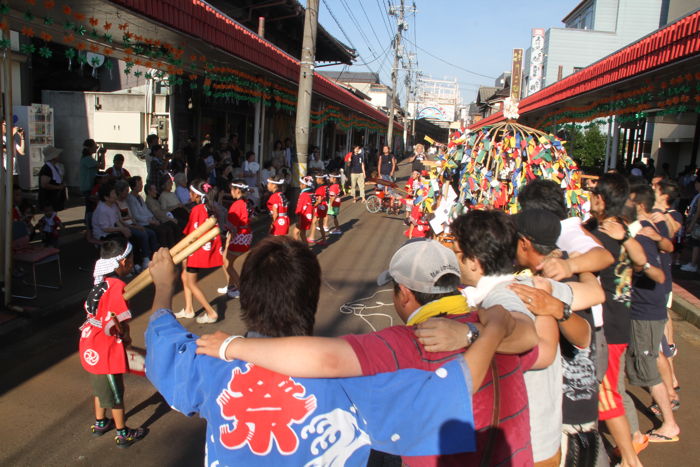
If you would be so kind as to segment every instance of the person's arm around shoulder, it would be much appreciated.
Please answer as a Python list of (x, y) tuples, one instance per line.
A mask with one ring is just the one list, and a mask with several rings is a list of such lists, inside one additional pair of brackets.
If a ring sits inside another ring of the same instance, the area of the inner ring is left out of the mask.
[[(229, 343), (225, 350), (226, 359), (240, 359), (292, 377), (349, 377), (362, 375), (362, 367), (351, 345), (345, 339), (305, 336), (297, 337), (267, 338), (254, 338), (238, 339)], [(197, 353), (216, 357), (220, 356), (220, 348), (229, 335), (220, 331), (203, 335), (197, 340)]]
[[(509, 287), (528, 305), (528, 309), (538, 317), (537, 327), (540, 338), (540, 359), (535, 363), (534, 368), (543, 368), (542, 364), (548, 361), (552, 351), (556, 352), (556, 348), (552, 348), (551, 321), (549, 324), (541, 318), (549, 317), (554, 319), (559, 329), (569, 342), (580, 348), (589, 347), (591, 338), (591, 329), (587, 321), (578, 315), (574, 314), (572, 310), (582, 310), (588, 308), (592, 305), (586, 306), (585, 299), (579, 298), (577, 303), (576, 295), (597, 294), (590, 282), (594, 281), (598, 288), (602, 289), (593, 275), (589, 273), (590, 277), (586, 277), (586, 285), (578, 288), (574, 287), (575, 283), (560, 284), (538, 277), (533, 278), (533, 287), (523, 284), (514, 283)], [(559, 289), (558, 297), (552, 296), (552, 288), (555, 284)], [(599, 300), (592, 300), (594, 306), (604, 301), (604, 291), (603, 298)], [(566, 292), (564, 288), (570, 286), (570, 293)], [(542, 340), (543, 336), (546, 342), (544, 346)], [(586, 291), (589, 286), (592, 292)]]

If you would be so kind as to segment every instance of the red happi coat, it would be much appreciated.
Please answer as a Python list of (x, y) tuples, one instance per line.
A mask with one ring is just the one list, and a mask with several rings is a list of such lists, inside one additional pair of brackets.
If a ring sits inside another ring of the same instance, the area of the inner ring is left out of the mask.
[(127, 304), (123, 297), (123, 291), (126, 284), (120, 279), (113, 277), (107, 277), (100, 283), (94, 286), (90, 292), (84, 306), (87, 314), (85, 323), (80, 327), (81, 335), (79, 343), (79, 352), (83, 368), (87, 371), (94, 374), (120, 374), (128, 372), (128, 366), (125, 348), (124, 344), (117, 334), (117, 322), (121, 323), (131, 319), (131, 314)]

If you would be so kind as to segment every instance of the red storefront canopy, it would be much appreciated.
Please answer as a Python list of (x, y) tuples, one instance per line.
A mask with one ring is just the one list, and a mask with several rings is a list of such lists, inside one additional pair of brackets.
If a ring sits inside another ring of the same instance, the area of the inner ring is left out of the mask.
[[(662, 28), (585, 68), (525, 98), (520, 102), (519, 111), (520, 115), (573, 98), (640, 75), (667, 65), (679, 62), (697, 55), (700, 50), (700, 10)], [(470, 126), (471, 130), (504, 120), (502, 112), (498, 112)]]
[[(138, 14), (145, 16), (182, 33), (199, 38), (218, 48), (290, 81), (298, 83), (300, 71), (300, 64), (298, 60), (284, 52), (273, 44), (249, 30), (201, 0), (111, 0), (120, 5)], [(314, 78), (314, 91), (323, 96), (383, 124), (388, 124), (388, 116), (316, 72)], [(395, 122), (395, 126), (403, 131), (403, 126)]]

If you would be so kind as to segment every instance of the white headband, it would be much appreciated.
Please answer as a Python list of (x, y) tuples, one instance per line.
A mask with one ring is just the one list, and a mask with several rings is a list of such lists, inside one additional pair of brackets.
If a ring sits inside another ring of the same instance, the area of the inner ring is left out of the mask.
[(325, 179), (329, 177), (327, 174), (322, 174), (324, 175), (316, 175), (316, 178), (321, 178)]
[(332, 178), (340, 178), (342, 177), (338, 174), (330, 174), (329, 177)]
[(129, 256), (133, 248), (131, 243), (127, 242), (125, 250), (123, 253), (115, 257), (103, 259), (98, 259), (95, 264), (93, 275), (94, 279), (94, 285), (98, 284), (103, 281), (104, 276), (113, 273), (119, 266), (119, 262)]
[(188, 188), (196, 194), (203, 198), (207, 197), (206, 196), (206, 194), (198, 190), (192, 185)]
[(250, 188), (249, 185), (245, 184), (231, 183), (231, 187), (234, 188), (238, 188), (245, 191), (249, 189)]
[(299, 180), (301, 184), (306, 185), (304, 186), (312, 187), (313, 185), (313, 181), (311, 180), (306, 181), (304, 178), (300, 178)]
[(268, 178), (267, 181), (267, 183), (270, 183), (276, 185), (282, 185), (284, 182), (284, 180), (275, 181), (275, 180)]

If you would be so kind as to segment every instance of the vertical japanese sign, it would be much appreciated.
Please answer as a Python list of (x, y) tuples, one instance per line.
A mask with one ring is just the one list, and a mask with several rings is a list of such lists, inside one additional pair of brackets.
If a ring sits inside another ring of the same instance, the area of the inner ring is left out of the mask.
[(523, 61), (523, 49), (513, 49), (513, 57), (511, 75), (511, 86), (510, 97), (512, 101), (519, 101), (521, 96), (522, 75)]
[(543, 28), (532, 28), (531, 44), (530, 63), (528, 86), (526, 94), (529, 95), (539, 91), (542, 86), (543, 75), (544, 55), (545, 31)]

